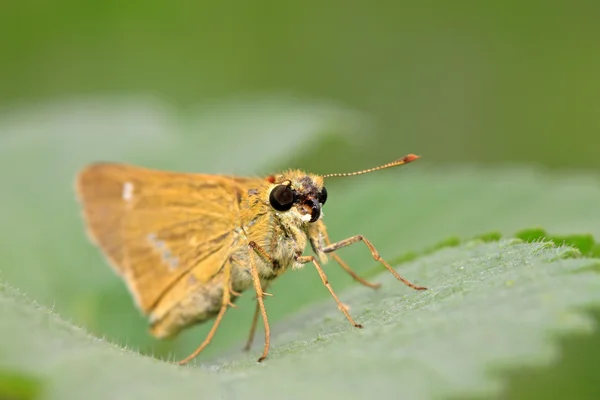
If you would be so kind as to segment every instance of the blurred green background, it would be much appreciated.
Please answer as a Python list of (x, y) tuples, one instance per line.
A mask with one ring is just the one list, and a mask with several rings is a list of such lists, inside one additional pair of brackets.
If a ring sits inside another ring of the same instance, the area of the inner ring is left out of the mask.
[[(245, 93), (285, 93), (300, 97), (338, 102), (367, 114), (375, 123), (371, 144), (362, 148), (365, 164), (393, 158), (403, 151), (418, 152), (437, 162), (474, 161), (485, 163), (511, 162), (538, 162), (559, 167), (599, 167), (598, 147), (600, 75), (599, 28), (600, 7), (596, 1), (428, 1), (422, 2), (384, 1), (366, 2), (329, 0), (297, 3), (262, 1), (212, 2), (108, 1), (82, 2), (61, 0), (52, 2), (37, 1), (5, 2), (0, 17), (0, 104), (4, 106), (84, 94), (145, 93), (165, 100), (179, 108), (204, 100)], [(329, 167), (347, 158), (331, 154), (319, 161)]]
[[(58, 313), (97, 334), (160, 356), (184, 356), (208, 327), (191, 330), (179, 344), (152, 341), (146, 334), (144, 319), (136, 312), (125, 289), (83, 237), (71, 188), (73, 174), (84, 164), (103, 157), (154, 167), (245, 174), (293, 165), (317, 172), (335, 172), (370, 167), (412, 152), (423, 156), (424, 168), (462, 164), (491, 166), (523, 164), (558, 169), (597, 170), (600, 120), (600, 3), (592, 1), (548, 2), (383, 1), (255, 2), (53, 1), (4, 2), (0, 16), (0, 160), (3, 188), (0, 194), (4, 226), (20, 226), (2, 233), (2, 278)], [(242, 301), (245, 310), (206, 354), (217, 354), (220, 344), (239, 342), (245, 335), (252, 305)], [(293, 292), (296, 297), (272, 307), (275, 321), (311, 294), (313, 276)], [(332, 228), (336, 236), (377, 231), (363, 215), (353, 231)], [(434, 238), (409, 241), (407, 246), (424, 247), (461, 229), (440, 229)], [(362, 249), (350, 254), (369, 266), (369, 258)], [(356, 217), (354, 211), (339, 215), (332, 218)], [(86, 263), (78, 273), (72, 272), (83, 259)], [(499, 228), (481, 226), (480, 232)], [(319, 299), (327, 295), (318, 287)]]

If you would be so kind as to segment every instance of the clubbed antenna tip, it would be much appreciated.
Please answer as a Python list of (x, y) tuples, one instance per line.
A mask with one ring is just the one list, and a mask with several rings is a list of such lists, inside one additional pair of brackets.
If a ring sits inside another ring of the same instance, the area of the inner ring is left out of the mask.
[(421, 157), (414, 154), (410, 154), (402, 158), (383, 165), (363, 170), (354, 172), (346, 173), (336, 173), (323, 175), (323, 178), (336, 177), (340, 177), (360, 175), (380, 170), (397, 166), (403, 165), (415, 161)]

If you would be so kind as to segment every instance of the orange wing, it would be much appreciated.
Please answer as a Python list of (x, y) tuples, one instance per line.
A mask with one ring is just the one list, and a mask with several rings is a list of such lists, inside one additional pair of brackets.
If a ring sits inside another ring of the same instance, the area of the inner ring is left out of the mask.
[[(218, 273), (228, 258), (234, 239), (234, 229), (239, 226), (239, 203), (248, 187), (260, 181), (259, 179), (234, 178), (217, 175), (189, 174), (159, 171), (113, 163), (97, 163), (86, 168), (78, 176), (77, 189), (91, 238), (102, 250), (114, 268), (125, 280), (140, 309), (147, 315), (160, 303), (160, 309), (166, 311), (178, 300), (168, 293), (172, 287), (187, 287), (178, 283), (186, 276), (197, 285), (205, 284)], [(192, 291), (195, 287), (189, 286), (187, 290)]]

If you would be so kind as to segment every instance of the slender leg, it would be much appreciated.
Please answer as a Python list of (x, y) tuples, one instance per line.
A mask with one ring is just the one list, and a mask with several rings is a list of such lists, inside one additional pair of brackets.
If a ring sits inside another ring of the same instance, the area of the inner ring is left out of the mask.
[(233, 288), (232, 284), (233, 284), (232, 280), (230, 280), (229, 287), (230, 292), (233, 296), (237, 297), (241, 296), (241, 293), (234, 291)]
[(366, 280), (356, 274), (338, 255), (334, 253), (330, 254), (334, 260), (349, 274), (350, 274), (352, 278), (358, 282), (363, 285), (374, 289), (378, 289), (381, 285), (380, 283), (373, 283)]
[(323, 283), (329, 291), (332, 296), (336, 302), (339, 308), (344, 314), (350, 323), (354, 326), (358, 328), (362, 328), (362, 325), (355, 322), (349, 314), (345, 305), (341, 302), (331, 286), (325, 273), (320, 265), (314, 256), (303, 256), (297, 258), (297, 262), (304, 263), (312, 262), (320, 276)]
[[(264, 303), (264, 292), (263, 292), (255, 260), (252, 253), (249, 255), (253, 284), (257, 297), (257, 303), (261, 313), (264, 325), (265, 333), (265, 342), (263, 352), (261, 356), (258, 360), (259, 363), (267, 357), (270, 345), (270, 328)], [(267, 256), (263, 249), (254, 242), (249, 242), (249, 247), (253, 249), (259, 256)]]
[[(366, 280), (362, 278), (351, 269), (336, 253), (332, 253), (331, 256), (353, 279), (363, 285), (375, 289), (377, 289), (382, 285), (378, 283), (373, 283)], [(331, 241), (327, 232), (323, 224), (321, 231), (324, 237), (325, 244), (328, 246), (331, 245)]]
[(243, 349), (245, 351), (249, 351), (253, 342), (260, 312), (260, 307), (257, 300), (249, 334), (247, 341)]
[(183, 365), (187, 363), (199, 355), (210, 343), (217, 330), (226, 311), (228, 307), (233, 305), (230, 300), (230, 294), (229, 288), (231, 277), (231, 265), (228, 263), (224, 271), (224, 288), (223, 293), (222, 304), (218, 314), (217, 315), (212, 327), (204, 341), (201, 344), (194, 352), (182, 360), (178, 362), (179, 365)]
[(418, 286), (405, 279), (398, 274), (380, 255), (371, 242), (361, 235), (357, 235), (346, 239), (326, 246), (323, 250), (326, 253), (330, 253), (342, 248), (360, 241), (364, 242), (369, 249), (375, 261), (381, 262), (395, 277), (406, 285), (416, 290), (426, 290), (427, 288), (422, 286)]
[[(258, 320), (260, 313), (260, 307), (258, 301), (257, 301), (255, 309), (248, 339), (246, 344), (243, 349), (245, 351), (251, 350), (250, 349), (253, 342), (255, 333), (257, 326)], [(265, 290), (267, 289), (268, 285), (266, 285), (264, 289)], [(263, 294), (267, 294), (265, 293), (263, 292)]]

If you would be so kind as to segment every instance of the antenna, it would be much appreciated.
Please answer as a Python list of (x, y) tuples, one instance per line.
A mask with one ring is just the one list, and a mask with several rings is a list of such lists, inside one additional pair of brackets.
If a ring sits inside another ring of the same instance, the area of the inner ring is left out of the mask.
[(336, 177), (344, 177), (351, 176), (360, 175), (380, 170), (397, 166), (403, 165), (415, 161), (421, 157), (413, 154), (410, 154), (402, 158), (380, 166), (367, 169), (359, 171), (347, 173), (335, 173), (323, 175), (323, 178)]

